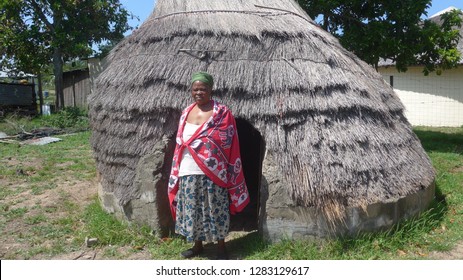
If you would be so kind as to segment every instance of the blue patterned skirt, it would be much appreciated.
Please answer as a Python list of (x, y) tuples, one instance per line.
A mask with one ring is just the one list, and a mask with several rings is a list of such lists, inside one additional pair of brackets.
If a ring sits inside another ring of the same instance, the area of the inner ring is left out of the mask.
[(225, 239), (229, 231), (230, 222), (229, 203), (228, 193), (227, 189), (220, 187), (215, 184), (205, 175), (190, 175), (180, 177), (179, 188), (177, 195), (176, 222), (175, 227), (175, 232), (186, 237), (188, 242), (198, 241), (213, 242), (219, 240)]

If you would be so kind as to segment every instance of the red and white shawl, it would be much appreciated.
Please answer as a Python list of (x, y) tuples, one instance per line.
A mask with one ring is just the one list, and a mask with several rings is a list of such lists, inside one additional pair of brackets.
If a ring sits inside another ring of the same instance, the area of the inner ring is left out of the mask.
[(213, 114), (205, 123), (201, 125), (188, 141), (183, 141), (183, 132), (188, 114), (196, 104), (194, 103), (187, 107), (182, 113), (176, 138), (176, 144), (168, 186), (168, 194), (172, 215), (175, 219), (177, 202), (176, 197), (179, 187), (179, 168), (183, 149), (187, 148), (195, 161), (202, 171), (217, 185), (228, 189), (230, 204), (230, 213), (234, 214), (243, 210), (250, 200), (243, 173), (237, 132), (235, 120), (230, 110), (225, 106), (213, 100)]

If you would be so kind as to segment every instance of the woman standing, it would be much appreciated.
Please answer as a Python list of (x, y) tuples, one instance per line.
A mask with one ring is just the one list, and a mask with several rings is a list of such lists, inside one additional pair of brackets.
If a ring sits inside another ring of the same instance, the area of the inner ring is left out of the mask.
[(228, 257), (225, 245), (225, 238), (229, 231), (230, 215), (240, 211), (249, 203), (249, 196), (243, 173), (235, 120), (230, 110), (225, 106), (211, 99), (213, 80), (212, 76), (205, 72), (198, 72), (192, 75), (191, 86), (191, 94), (194, 102), (183, 111), (180, 118), (171, 172), (169, 180), (169, 199), (173, 216), (176, 222), (175, 227), (175, 232), (186, 237), (188, 242), (194, 242), (194, 247), (181, 253), (183, 257), (188, 258), (197, 256), (203, 252), (203, 242), (218, 242), (217, 251), (217, 259), (227, 259)]

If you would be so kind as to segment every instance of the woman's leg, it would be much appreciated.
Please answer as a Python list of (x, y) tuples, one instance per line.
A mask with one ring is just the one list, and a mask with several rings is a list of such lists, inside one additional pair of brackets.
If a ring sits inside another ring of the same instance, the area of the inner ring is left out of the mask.
[(228, 255), (225, 244), (225, 240), (223, 239), (219, 240), (218, 239), (217, 250), (217, 259), (223, 259), (221, 260), (228, 259)]
[(201, 252), (203, 250), (203, 246), (202, 241), (195, 241), (194, 244), (193, 248), (192, 248), (195, 253), (197, 252)]

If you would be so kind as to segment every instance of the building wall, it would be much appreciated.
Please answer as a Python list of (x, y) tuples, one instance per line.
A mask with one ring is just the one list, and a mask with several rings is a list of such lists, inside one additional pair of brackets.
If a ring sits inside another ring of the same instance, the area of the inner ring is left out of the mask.
[(94, 83), (99, 74), (106, 68), (107, 64), (107, 60), (103, 58), (104, 59), (94, 58), (89, 58), (88, 60), (89, 76), (91, 88), (91, 93), (93, 93), (94, 87)]
[(91, 89), (90, 87), (89, 74), (88, 68), (84, 70), (77, 70), (63, 73), (64, 87), (64, 103), (65, 107), (76, 107), (87, 108), (87, 97), (90, 93)]
[(435, 126), (458, 127), (463, 126), (463, 65), (458, 68), (445, 71), (440, 75), (432, 73), (425, 77), (422, 71), (422, 67), (410, 67), (408, 71), (404, 73), (396, 70), (394, 66), (388, 67), (380, 67), (379, 71), (389, 84), (392, 76), (392, 84), (395, 91), (403, 103), (406, 109), (405, 114), (411, 124), (415, 126)]

